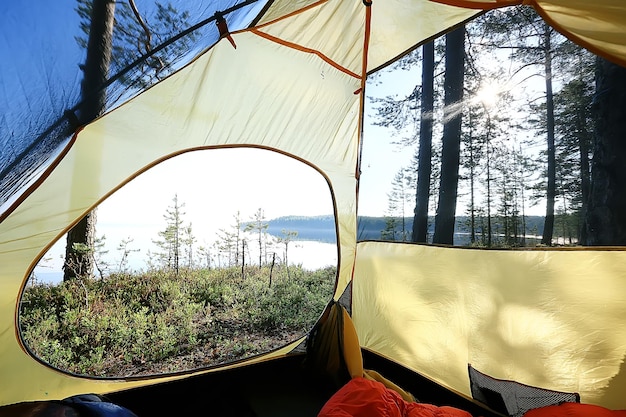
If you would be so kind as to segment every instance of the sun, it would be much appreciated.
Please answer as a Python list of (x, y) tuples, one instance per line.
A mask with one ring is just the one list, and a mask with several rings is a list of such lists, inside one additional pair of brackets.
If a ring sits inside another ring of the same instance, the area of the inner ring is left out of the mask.
[(500, 87), (497, 83), (492, 81), (492, 82), (483, 83), (478, 91), (472, 100), (475, 103), (482, 103), (485, 107), (490, 108), (494, 107), (498, 102), (501, 91)]

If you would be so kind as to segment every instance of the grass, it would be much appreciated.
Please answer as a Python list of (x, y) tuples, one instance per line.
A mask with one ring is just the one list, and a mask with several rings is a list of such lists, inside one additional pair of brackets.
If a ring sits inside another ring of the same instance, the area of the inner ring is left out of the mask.
[(333, 267), (310, 272), (297, 266), (290, 266), (288, 273), (284, 268), (274, 271), (270, 286), (269, 268), (247, 267), (243, 277), (241, 268), (183, 270), (177, 275), (162, 270), (139, 274), (113, 274), (103, 279), (83, 278), (55, 285), (34, 282), (27, 286), (21, 301), (20, 327), (23, 340), (33, 354), (54, 367), (77, 374), (104, 377), (127, 377), (185, 370), (211, 366), (239, 359), (280, 347), (307, 333), (315, 322), (332, 296), (336, 271)]

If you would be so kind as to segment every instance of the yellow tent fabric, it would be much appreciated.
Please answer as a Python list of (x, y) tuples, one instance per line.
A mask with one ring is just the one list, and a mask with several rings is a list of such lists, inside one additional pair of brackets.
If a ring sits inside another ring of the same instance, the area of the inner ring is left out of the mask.
[(622, 320), (626, 315), (626, 251), (606, 249), (539, 250), (486, 250), (361, 241), (358, 245), (353, 288), (353, 318), (361, 345), (407, 366), (458, 392), (470, 396), (467, 364), (495, 378), (513, 380), (524, 384), (559, 391), (580, 393), (581, 401), (616, 409), (626, 408), (623, 392), (625, 380), (626, 330)]
[[(361, 71), (361, 56), (363, 42), (347, 36), (350, 32), (358, 32), (362, 37), (364, 18), (362, 11), (352, 14), (345, 14), (346, 9), (362, 9), (364, 1), (305, 1), (277, 0), (272, 3), (272, 8), (258, 23), (259, 29), (265, 31), (263, 25), (272, 22), (271, 31), (279, 37), (299, 39), (296, 43), (310, 46), (328, 56), (355, 72)], [(367, 72), (371, 72), (398, 57), (415, 48), (419, 43), (443, 33), (449, 28), (470, 19), (480, 13), (475, 10), (435, 3), (429, 0), (408, 1), (404, 0), (391, 0), (379, 1), (373, 0), (371, 7), (371, 37), (369, 43), (367, 62)], [(314, 18), (317, 23), (321, 18), (326, 20), (325, 27), (330, 33), (330, 39), (320, 38), (315, 30), (302, 32), (300, 28), (309, 26)], [(299, 13), (296, 17), (291, 13), (301, 8), (310, 7), (305, 13)], [(306, 41), (301, 38), (312, 38)], [(353, 53), (346, 53), (349, 49)]]
[[(541, 383), (550, 388), (580, 388), (584, 399), (603, 405), (625, 405), (610, 392), (617, 389), (625, 343), (620, 318), (624, 316), (624, 252), (581, 251), (577, 252), (500, 253), (469, 251), (452, 252), (439, 248), (370, 243), (356, 245), (356, 227), (360, 123), (365, 75), (439, 33), (476, 15), (479, 11), (422, 0), (375, 0), (371, 6), (360, 0), (305, 1), (276, 0), (255, 28), (232, 34), (238, 48), (223, 40), (167, 79), (80, 130), (41, 177), (0, 216), (0, 405), (18, 402), (61, 398), (84, 392), (105, 393), (187, 376), (182, 375), (132, 380), (97, 380), (65, 374), (34, 360), (20, 343), (17, 326), (20, 295), (31, 268), (50, 246), (82, 216), (137, 175), (164, 160), (184, 152), (221, 147), (256, 147), (275, 151), (308, 163), (327, 179), (334, 200), (340, 258), (336, 299), (354, 279), (353, 314), (360, 343), (440, 381), (451, 388), (467, 394), (467, 380), (459, 369), (470, 361), (498, 377), (514, 375), (529, 383)], [(530, 361), (523, 353), (536, 353), (553, 374), (542, 371), (537, 381), (531, 369), (518, 368), (516, 360)], [(495, 331), (485, 327), (480, 307), (493, 315), (499, 307)], [(507, 284), (497, 273), (521, 273), (528, 270), (529, 282), (523, 283), (525, 275)], [(493, 302), (513, 291), (530, 294), (508, 303)], [(298, 342), (253, 361), (286, 355)], [(506, 349), (521, 345), (525, 348), (509, 360)], [(455, 282), (450, 281), (470, 270), (472, 279)], [(565, 17), (566, 3), (550, 2)], [(582, 323), (591, 331), (584, 335), (572, 328)], [(624, 60), (624, 49), (616, 48), (615, 58)], [(512, 319), (519, 316), (530, 319), (514, 326)], [(573, 273), (575, 285), (566, 286), (564, 280)], [(587, 11), (579, 0), (573, 13)], [(540, 333), (531, 332), (533, 322), (540, 323)], [(604, 0), (595, 5), (620, 5)], [(626, 6), (617, 8), (616, 15), (623, 15)], [(478, 279), (487, 275), (490, 287)], [(526, 347), (537, 341), (541, 349)], [(530, 300), (542, 308), (530, 308)], [(557, 23), (558, 12), (549, 16)], [(445, 300), (439, 290), (453, 298)], [(434, 311), (429, 306), (447, 308)]]

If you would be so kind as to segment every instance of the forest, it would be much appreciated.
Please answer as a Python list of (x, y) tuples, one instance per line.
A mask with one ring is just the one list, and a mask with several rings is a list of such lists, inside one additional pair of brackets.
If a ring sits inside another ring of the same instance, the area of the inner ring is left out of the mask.
[[(397, 167), (387, 194), (385, 238), (395, 240), (453, 244), (452, 234), (461, 226), (468, 232), (471, 245), (509, 247), (537, 244), (526, 237), (540, 233), (540, 245), (589, 244), (587, 217), (591, 195), (594, 138), (597, 134), (598, 112), (594, 105), (598, 67), (603, 62), (590, 52), (572, 43), (544, 22), (532, 9), (522, 7), (492, 11), (412, 52), (391, 67), (372, 77), (370, 84), (374, 86), (392, 78), (391, 74), (411, 71), (415, 81), (387, 95), (376, 94), (369, 97), (375, 113), (371, 115), (372, 123), (390, 132), (389, 143), (400, 153), (413, 155), (408, 165)], [(543, 216), (543, 224), (540, 228), (529, 218)], [(364, 150), (372, 139), (365, 132)], [(362, 189), (368, 186), (364, 179)]]

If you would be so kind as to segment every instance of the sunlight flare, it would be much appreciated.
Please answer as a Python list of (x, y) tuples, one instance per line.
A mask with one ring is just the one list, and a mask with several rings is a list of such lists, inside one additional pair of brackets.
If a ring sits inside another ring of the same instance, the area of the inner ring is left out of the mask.
[(502, 91), (500, 86), (494, 81), (483, 83), (478, 91), (472, 99), (472, 103), (481, 103), (488, 108), (494, 107), (498, 102), (500, 94)]

